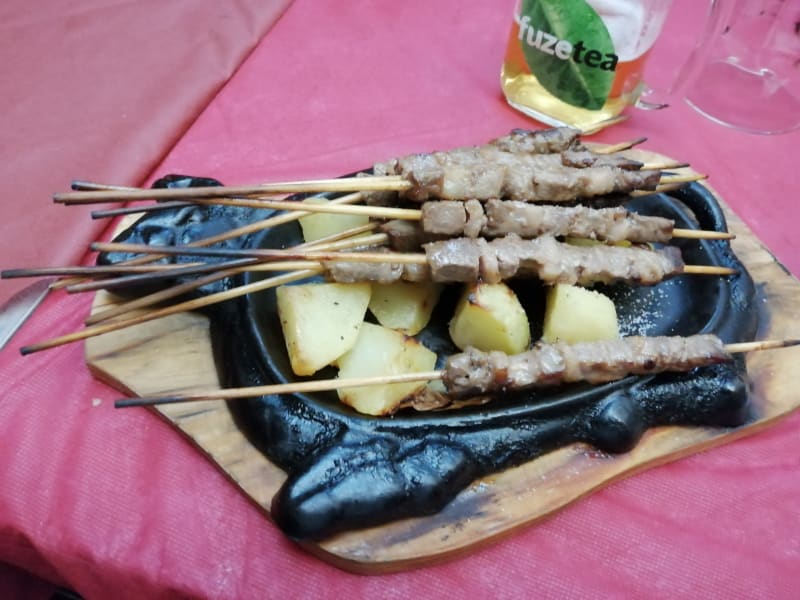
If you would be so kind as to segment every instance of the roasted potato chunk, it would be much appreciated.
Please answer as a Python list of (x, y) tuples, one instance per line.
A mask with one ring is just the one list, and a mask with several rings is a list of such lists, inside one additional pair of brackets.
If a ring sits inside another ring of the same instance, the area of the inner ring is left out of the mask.
[(309, 284), (282, 286), (276, 289), (278, 313), (292, 369), (296, 375), (310, 375), (332, 362), (350, 349), (355, 342), (366, 312), (371, 293), (371, 285), (367, 283), (344, 284), (340, 283), (313, 283)]
[(370, 300), (369, 309), (381, 325), (389, 328), (396, 329), (408, 335), (414, 335), (420, 332), (428, 323), (442, 289), (440, 284), (429, 282), (416, 283), (401, 281), (390, 284), (373, 284), (372, 295)]
[(528, 348), (531, 340), (530, 327), (527, 315), (515, 294), (505, 283), (494, 284), (478, 283), (468, 285), (464, 291), (449, 327), (450, 336), (457, 347), (461, 349), (471, 346), (483, 351), (497, 350), (511, 354), (519, 353)]
[[(369, 323), (363, 323), (353, 348), (337, 360), (340, 370), (338, 375), (341, 379), (431, 371), (435, 367), (436, 354), (414, 339), (392, 329)], [(362, 413), (372, 415), (385, 415), (393, 413), (405, 397), (424, 386), (426, 381), (345, 388), (338, 389), (339, 400)]]
[[(303, 238), (306, 242), (310, 242), (354, 228), (365, 225), (369, 222), (369, 217), (365, 215), (356, 215), (321, 213), (313, 213), (299, 219), (300, 224), (303, 234)], [(315, 204), (329, 204), (330, 200), (323, 198), (307, 198), (302, 203)]]
[(570, 343), (615, 339), (619, 337), (619, 329), (615, 306), (612, 300), (599, 292), (580, 287), (563, 284), (559, 284), (550, 288), (547, 295), (542, 339), (546, 342), (560, 341)]

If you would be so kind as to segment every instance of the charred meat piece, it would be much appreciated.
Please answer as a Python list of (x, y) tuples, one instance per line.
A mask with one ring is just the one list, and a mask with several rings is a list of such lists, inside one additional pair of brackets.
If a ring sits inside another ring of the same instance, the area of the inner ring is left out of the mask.
[(466, 214), (466, 220), (463, 233), (465, 237), (475, 238), (480, 237), (486, 226), (487, 220), (483, 206), (478, 200), (472, 199), (463, 203)]
[(607, 166), (628, 170), (640, 170), (644, 165), (640, 162), (618, 154), (597, 154), (585, 149), (579, 150), (569, 149), (561, 152), (562, 165), (579, 168)]
[(508, 135), (492, 140), (489, 144), (494, 146), (503, 151), (517, 153), (545, 154), (562, 152), (573, 148), (577, 149), (581, 147), (579, 142), (581, 131), (576, 129), (568, 127), (558, 127), (542, 130), (535, 130), (515, 129)]
[[(389, 238), (391, 247), (396, 250), (402, 252), (415, 252), (419, 251), (423, 244), (441, 240), (447, 237), (433, 232), (429, 232), (420, 227), (418, 222), (402, 220), (390, 220), (380, 226), (381, 231), (387, 234)], [(462, 213), (464, 213), (463, 206), (458, 206)]]
[(390, 263), (376, 263), (333, 261), (327, 261), (322, 263), (331, 280), (341, 283), (350, 283), (368, 281), (385, 284), (392, 283), (401, 279), (403, 274), (403, 265)]

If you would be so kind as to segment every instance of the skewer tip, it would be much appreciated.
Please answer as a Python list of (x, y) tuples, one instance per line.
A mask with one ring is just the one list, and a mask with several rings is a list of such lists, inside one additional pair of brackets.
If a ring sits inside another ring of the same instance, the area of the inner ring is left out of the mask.
[(782, 340), (766, 340), (727, 344), (725, 347), (729, 353), (739, 353), (764, 350), (784, 348), (795, 346), (800, 346), (800, 339), (784, 339)]
[(683, 274), (704, 275), (720, 275), (724, 276), (731, 275), (735, 275), (739, 272), (733, 268), (711, 265), (686, 265), (683, 270)]
[(114, 408), (126, 408), (133, 407), (150, 406), (158, 404), (166, 404), (182, 402), (183, 398), (179, 396), (163, 396), (165, 397), (151, 398), (120, 398), (114, 401)]

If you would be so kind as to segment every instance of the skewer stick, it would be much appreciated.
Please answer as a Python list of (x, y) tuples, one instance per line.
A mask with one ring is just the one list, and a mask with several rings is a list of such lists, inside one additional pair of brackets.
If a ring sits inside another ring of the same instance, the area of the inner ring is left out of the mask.
[(314, 380), (294, 383), (234, 388), (170, 396), (156, 397), (127, 398), (115, 401), (115, 407), (120, 408), (161, 404), (168, 404), (202, 400), (217, 400), (238, 399), (265, 395), (309, 392), (328, 391), (346, 387), (358, 387), (362, 386), (437, 380), (443, 377), (444, 371), (431, 371), (427, 372), (340, 379)]
[[(77, 293), (104, 289), (109, 290), (132, 285), (139, 285), (161, 280), (193, 275), (235, 268), (237, 273), (248, 271), (266, 271), (287, 270), (286, 263), (282, 263), (282, 267), (275, 263), (261, 263), (257, 257), (232, 260), (221, 263), (203, 263), (197, 266), (172, 265), (172, 269), (157, 272), (77, 284), (66, 287), (67, 293)], [(320, 250), (331, 251), (386, 244), (388, 238), (387, 234), (379, 233), (374, 235), (342, 240), (313, 246)], [(306, 245), (300, 245), (292, 249), (302, 251)], [(301, 268), (306, 266), (303, 261)]]
[[(444, 370), (404, 374), (341, 379), (336, 378), (280, 384), (202, 391), (176, 395), (156, 397), (123, 398), (115, 401), (115, 407), (120, 408), (169, 404), (206, 400), (230, 400), (256, 397), (266, 395), (327, 391), (343, 388), (399, 383), (432, 381), (444, 378)], [(727, 344), (724, 349), (731, 354), (780, 348), (800, 345), (800, 339), (772, 340)]]
[(134, 187), (99, 183), (82, 180), (73, 180), (70, 187), (74, 191), (110, 191), (114, 190), (121, 191), (125, 191), (139, 189)]
[[(93, 243), (91, 248), (103, 251), (115, 251), (123, 249), (130, 252), (167, 252), (175, 254), (181, 254), (205, 256), (220, 256), (244, 258), (255, 257), (276, 261), (295, 261), (299, 260), (322, 261), (336, 261), (368, 263), (418, 264), (423, 265), (427, 264), (427, 256), (421, 253), (386, 252), (382, 253), (368, 252), (333, 252), (285, 250), (261, 249), (246, 250), (174, 247), (140, 245), (132, 244)], [(737, 273), (733, 269), (711, 265), (684, 265), (684, 274), (731, 275)]]
[(630, 117), (626, 114), (621, 114), (605, 119), (588, 128), (582, 130), (582, 135), (586, 136), (588, 135), (592, 135), (610, 126), (626, 121)]
[(155, 199), (166, 200), (207, 198), (312, 192), (345, 192), (406, 190), (413, 184), (399, 176), (368, 176), (331, 179), (297, 181), (245, 186), (218, 186), (204, 187), (118, 190), (68, 192), (55, 194), (53, 198), (55, 202), (67, 205)]
[[(397, 191), (406, 191), (414, 184), (401, 176), (385, 176), (351, 177), (347, 178), (312, 180), (264, 184), (251, 186), (222, 186), (179, 188), (145, 189), (117, 189), (69, 192), (55, 194), (53, 198), (55, 202), (67, 205), (102, 203), (153, 199), (158, 200), (174, 200), (189, 199), (196, 202), (201, 199), (217, 199), (235, 196), (245, 196), (309, 192)], [(680, 179), (680, 181), (695, 181), (696, 179)], [(675, 179), (663, 183), (679, 181)]]
[[(232, 268), (207, 275), (201, 278), (170, 287), (148, 295), (140, 297), (125, 303), (117, 305), (104, 311), (90, 315), (84, 322), (88, 326), (130, 313), (136, 310), (146, 308), (158, 303), (166, 301), (213, 282), (242, 272), (242, 268)], [(263, 290), (312, 277), (320, 273), (320, 269), (306, 269), (278, 275), (261, 281), (270, 283)]]
[(641, 170), (661, 170), (659, 171), (673, 170), (690, 167), (690, 164), (685, 162), (666, 162), (664, 163), (660, 163), (644, 164), (641, 168)]
[[(0, 278), (5, 279), (50, 276), (65, 276), (78, 275), (92, 277), (122, 274), (147, 274), (174, 269), (175, 265), (153, 264), (146, 265), (125, 265), (79, 266), (48, 267), (34, 268), (11, 269), (0, 272)], [(186, 263), (185, 267), (198, 267), (205, 264), (195, 262)]]
[(656, 186), (655, 190), (634, 190), (629, 193), (629, 196), (634, 197), (638, 197), (647, 196), (660, 193), (667, 193), (679, 190), (685, 187), (686, 184), (695, 181), (699, 181), (707, 178), (704, 176), (690, 181), (670, 181), (667, 183), (661, 183)]
[(200, 275), (243, 267), (247, 265), (255, 265), (259, 260), (255, 258), (243, 258), (223, 262), (211, 263), (202, 263), (196, 266), (188, 266), (171, 264), (171, 269), (150, 273), (144, 273), (137, 275), (131, 275), (73, 284), (66, 287), (66, 292), (70, 294), (106, 290), (110, 291), (118, 288), (146, 284), (167, 279), (172, 279), (184, 276)]
[[(171, 315), (193, 310), (273, 287), (281, 284), (280, 277), (275, 277), (237, 287), (200, 298), (187, 301), (126, 319), (97, 325), (41, 342), (25, 346), (20, 349), (21, 354), (25, 355), (103, 334)], [(307, 268), (295, 273), (286, 273), (283, 282), (293, 281), (319, 273), (323, 270), (318, 264), (311, 262), (306, 264)]]
[(109, 218), (134, 214), (156, 212), (197, 205), (195, 203), (184, 201), (170, 201), (150, 205), (140, 206), (129, 206), (121, 208), (102, 210), (95, 210), (90, 213), (91, 218), (96, 220), (98, 219)]
[(224, 257), (233, 258), (249, 258), (256, 257), (261, 259), (278, 261), (285, 260), (344, 260), (350, 262), (383, 263), (388, 262), (400, 264), (426, 264), (426, 256), (421, 253), (400, 253), (396, 252), (378, 253), (365, 252), (343, 253), (339, 252), (301, 251), (293, 249), (229, 249), (207, 248), (192, 248), (185, 246), (152, 246), (145, 244), (127, 244), (95, 242), (91, 244), (92, 250), (107, 252), (124, 251), (134, 253), (161, 253), (177, 255)]
[[(269, 206), (278, 210), (300, 210), (313, 213), (320, 212), (335, 214), (362, 215), (382, 219), (396, 219), (414, 221), (420, 221), (422, 217), (422, 211), (418, 209), (406, 209), (380, 206), (350, 205), (333, 205), (329, 204), (319, 205), (300, 205), (291, 201), (270, 201)], [(678, 238), (707, 239), (732, 239), (736, 236), (726, 232), (684, 229), (673, 229), (673, 237)]]
[(672, 232), (672, 238), (695, 239), (726, 240), (735, 239), (735, 235), (731, 233), (706, 230), (699, 230), (675, 228)]
[(631, 141), (600, 147), (589, 146), (595, 154), (610, 154), (622, 151), (627, 150), (648, 140), (646, 137), (641, 137)]
[(737, 274), (736, 270), (731, 268), (715, 266), (713, 265), (685, 265), (683, 269), (683, 274), (704, 275), (719, 275), (724, 276)]
[(725, 345), (726, 351), (732, 354), (737, 353), (745, 353), (749, 352), (789, 347), (800, 345), (800, 339), (786, 339), (784, 340), (766, 340), (747, 342), (733, 343)]
[[(202, 247), (231, 239), (297, 220), (311, 213), (304, 211), (295, 211), (273, 216), (263, 220), (241, 226), (228, 231), (191, 242), (186, 246), (195, 247)], [(364, 195), (357, 192), (334, 198), (329, 204), (352, 204), (361, 201)], [(152, 255), (139, 257), (120, 263), (125, 265), (144, 264), (155, 261), (165, 256)], [(56, 282), (50, 287), (57, 289), (79, 283), (80, 279), (73, 278)]]
[[(171, 209), (201, 204), (206, 205), (212, 204), (238, 206), (258, 208), (274, 208), (280, 211), (279, 205), (272, 206), (268, 199), (225, 199), (221, 198), (213, 199), (195, 199), (189, 201), (177, 201), (161, 202), (153, 205), (137, 206), (91, 211), (91, 219), (97, 219), (108, 218), (132, 214), (156, 212)], [(664, 163), (642, 164), (640, 170), (658, 170), (663, 171), (690, 167), (689, 163), (683, 162), (666, 162)], [(94, 184), (96, 190), (103, 190), (102, 184)], [(126, 189), (119, 186), (108, 186), (119, 190)], [(405, 218), (401, 216), (396, 217), (387, 216), (386, 218)], [(404, 209), (393, 209), (400, 211)], [(323, 210), (318, 212), (327, 212)]]
[[(129, 312), (133, 310), (144, 308), (176, 297), (205, 285), (227, 277), (236, 275), (247, 270), (244, 266), (221, 271), (125, 302), (104, 311), (92, 314), (84, 321), (85, 325), (91, 325)], [(371, 223), (366, 225), (339, 232), (314, 241), (301, 244), (295, 248), (314, 247), (318, 249), (329, 248), (336, 242), (346, 241), (355, 246), (363, 243), (364, 238), (354, 238), (354, 237), (373, 230), (377, 224)], [(283, 278), (287, 276), (281, 275), (276, 278)], [(290, 279), (295, 282), (298, 279)]]
[(687, 183), (704, 180), (708, 178), (707, 174), (692, 173), (691, 174), (671, 175), (662, 175), (659, 185), (669, 185), (681, 183)]

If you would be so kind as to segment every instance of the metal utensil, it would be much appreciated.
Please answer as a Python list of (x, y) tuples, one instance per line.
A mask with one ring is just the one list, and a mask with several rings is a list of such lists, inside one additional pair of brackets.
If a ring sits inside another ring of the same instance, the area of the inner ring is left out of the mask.
[(17, 331), (46, 297), (50, 289), (51, 279), (39, 280), (18, 292), (7, 301), (0, 309), (0, 351), (5, 347)]

